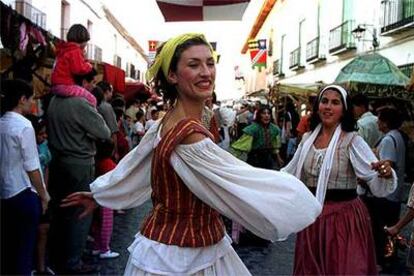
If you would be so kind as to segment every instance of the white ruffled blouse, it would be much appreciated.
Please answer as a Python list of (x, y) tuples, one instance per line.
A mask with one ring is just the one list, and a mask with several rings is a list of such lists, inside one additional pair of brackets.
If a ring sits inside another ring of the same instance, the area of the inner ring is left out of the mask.
[[(283, 240), (290, 234), (301, 230), (313, 223), (323, 208), (301, 181), (289, 174), (272, 170), (255, 168), (234, 157), (207, 138), (197, 143), (177, 146), (171, 157), (171, 165), (189, 189), (201, 200), (225, 216), (241, 224), (256, 235), (272, 241)], [(150, 198), (151, 190), (151, 161), (154, 149), (160, 141), (159, 131), (160, 125), (158, 121), (151, 127), (138, 146), (122, 159), (114, 170), (96, 179), (90, 186), (95, 199), (100, 205), (113, 209), (126, 209), (138, 206)], [(150, 240), (138, 233), (135, 240), (129, 249), (131, 254), (130, 261), (136, 266), (143, 270), (153, 273), (168, 271), (172, 273), (192, 273), (209, 266), (230, 251), (231, 240), (227, 235), (218, 243), (209, 247), (195, 248), (184, 248), (172, 245), (168, 245)]]

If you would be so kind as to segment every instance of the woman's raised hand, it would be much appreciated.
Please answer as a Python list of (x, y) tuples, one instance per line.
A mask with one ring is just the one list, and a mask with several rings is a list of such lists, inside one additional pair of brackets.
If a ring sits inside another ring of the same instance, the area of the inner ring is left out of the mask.
[(75, 207), (83, 206), (84, 208), (83, 212), (79, 215), (79, 219), (83, 218), (88, 215), (92, 214), (94, 210), (97, 206), (97, 204), (93, 197), (91, 192), (76, 192), (69, 195), (65, 198), (62, 200), (61, 207), (70, 207), (77, 206)]

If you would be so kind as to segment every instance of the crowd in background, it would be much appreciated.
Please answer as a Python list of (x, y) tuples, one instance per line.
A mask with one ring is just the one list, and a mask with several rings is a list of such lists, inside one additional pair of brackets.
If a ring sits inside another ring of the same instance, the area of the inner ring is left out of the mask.
[[(134, 99), (127, 103), (121, 94), (115, 94), (110, 83), (102, 81), (95, 84), (96, 71), (83, 59), (81, 50), (89, 39), (86, 29), (78, 26), (68, 33), (68, 43), (59, 51), (52, 79), (51, 97), (44, 100), (42, 117), (30, 113), (30, 107), (33, 102), (33, 90), (29, 84), (19, 80), (2, 80), (2, 116), (0, 120), (1, 148), (1, 180), (2, 274), (17, 273), (28, 275), (33, 269), (39, 274), (66, 273), (72, 274), (93, 272), (95, 268), (83, 263), (82, 258), (88, 236), (93, 242), (93, 253), (102, 258), (116, 258), (120, 254), (111, 250), (110, 245), (113, 223), (113, 210), (101, 206), (93, 216), (84, 215), (81, 207), (60, 208), (61, 200), (74, 192), (89, 191), (89, 184), (97, 177), (113, 170), (126, 154), (140, 143), (146, 132), (171, 109), (168, 103), (151, 98), (147, 100)], [(266, 169), (279, 170), (291, 161), (296, 163), (295, 154), (298, 149), (304, 146), (315, 126), (312, 121), (322, 98), (310, 97), (307, 110), (301, 117), (298, 112), (299, 108), (294, 101), (287, 101), (282, 110), (277, 112), (275, 106), (254, 102), (243, 101), (239, 106), (223, 106), (212, 96), (206, 103), (201, 122), (214, 137), (214, 142), (252, 166)], [(407, 160), (412, 157), (412, 143), (405, 132), (400, 130), (404, 121), (397, 108), (387, 106), (371, 110), (368, 99), (362, 95), (355, 95), (350, 102), (354, 113), (346, 115), (357, 119), (358, 133), (380, 160), (389, 160), (398, 178), (397, 190), (385, 197), (377, 197), (374, 191), (370, 191), (370, 180), (356, 167), (351, 168), (358, 177), (358, 194), (368, 208), (375, 240), (376, 258), (379, 269), (385, 269), (395, 261), (395, 254), (385, 257), (389, 239), (383, 227), (397, 225), (388, 232), (396, 235), (403, 225), (399, 220), (402, 203), (407, 201), (408, 191), (404, 188), (413, 181)], [(253, 243), (265, 246), (269, 242), (254, 235), (235, 222), (229, 222), (228, 226), (235, 244)], [(315, 158), (319, 158), (317, 149), (313, 149)], [(66, 66), (68, 61), (76, 63), (71, 67)], [(346, 148), (343, 154), (350, 154)]]

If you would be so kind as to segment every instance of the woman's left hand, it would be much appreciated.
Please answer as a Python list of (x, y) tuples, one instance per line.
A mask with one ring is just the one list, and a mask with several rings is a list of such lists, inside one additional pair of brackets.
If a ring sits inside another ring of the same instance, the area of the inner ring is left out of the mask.
[(386, 178), (391, 178), (392, 176), (392, 162), (388, 160), (379, 160), (381, 161), (371, 163), (372, 168), (378, 172), (379, 176), (379, 177)]

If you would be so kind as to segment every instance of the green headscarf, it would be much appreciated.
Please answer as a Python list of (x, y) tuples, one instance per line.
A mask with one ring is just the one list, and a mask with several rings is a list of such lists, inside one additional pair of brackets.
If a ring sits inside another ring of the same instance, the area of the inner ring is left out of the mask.
[(146, 78), (148, 81), (152, 81), (154, 77), (158, 74), (159, 70), (161, 69), (165, 77), (167, 77), (171, 62), (177, 47), (182, 44), (191, 39), (198, 38), (204, 41), (208, 45), (212, 52), (214, 57), (214, 51), (210, 44), (206, 39), (204, 35), (199, 33), (187, 33), (175, 37), (168, 40), (164, 45), (160, 53), (156, 57), (153, 63), (146, 73)]

